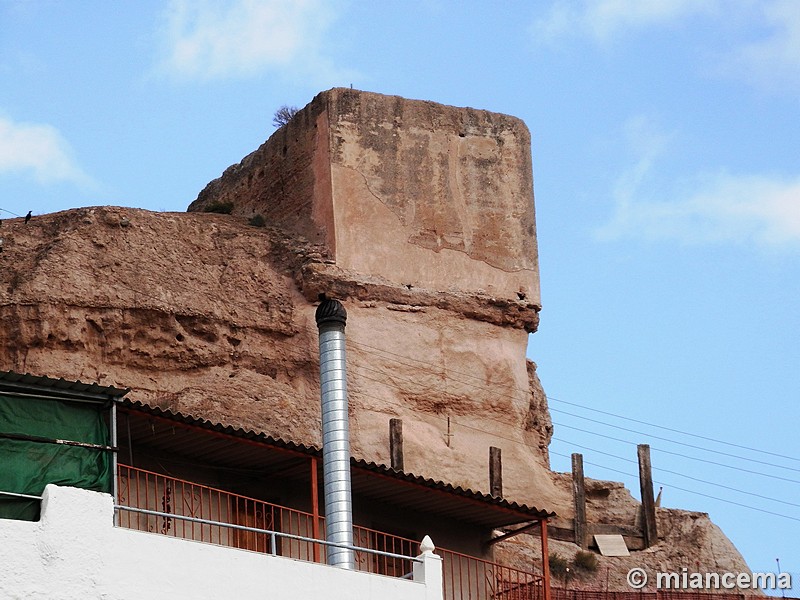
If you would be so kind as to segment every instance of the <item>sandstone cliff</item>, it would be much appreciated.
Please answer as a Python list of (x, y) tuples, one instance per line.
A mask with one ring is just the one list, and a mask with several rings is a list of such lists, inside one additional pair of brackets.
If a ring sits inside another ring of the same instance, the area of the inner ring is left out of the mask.
[[(35, 217), (27, 226), (20, 220), (4, 221), (0, 279), (0, 368), (132, 388), (131, 397), (155, 405), (305, 443), (320, 444), (317, 337), (314, 314), (316, 303), (305, 298), (309, 285), (317, 296), (320, 274), (335, 267), (326, 263), (325, 250), (278, 229), (250, 227), (244, 218), (206, 213), (156, 213), (133, 209), (94, 207)], [(407, 470), (477, 489), (488, 489), (488, 447), (508, 439), (504, 452), (509, 482), (509, 495), (536, 505), (549, 505), (560, 494), (550, 481), (546, 452), (552, 427), (534, 369), (524, 358), (525, 332), (463, 316), (474, 299), (454, 293), (440, 306), (428, 302), (430, 291), (387, 292), (385, 300), (375, 291), (370, 301), (357, 299), (364, 289), (353, 283), (351, 299), (344, 277), (334, 286), (347, 305), (353, 454), (361, 458), (388, 463), (388, 419), (404, 417)], [(447, 416), (451, 417), (451, 438), (447, 438)]]
[[(388, 420), (403, 418), (406, 471), (488, 492), (488, 447), (502, 447), (505, 497), (572, 517), (569, 479), (549, 471), (548, 447), (553, 427), (535, 365), (526, 359), (527, 335), (538, 326), (540, 303), (529, 132), (521, 121), (505, 115), (346, 90), (324, 92), (257, 150), (207, 186), (186, 213), (159, 213), (116, 207), (85, 208), (2, 223), (0, 262), (0, 368), (132, 388), (132, 399), (307, 444), (320, 445), (317, 337), (314, 315), (318, 293), (326, 292), (346, 305), (352, 450), (356, 457), (388, 464)], [(665, 539), (636, 558), (644, 564), (678, 569), (689, 562), (711, 569), (747, 570), (742, 557), (703, 514), (661, 510), (659, 516)], [(639, 505), (621, 485), (601, 481), (589, 509), (590, 521), (636, 525)], [(535, 539), (522, 535), (504, 546), (519, 551), (507, 560), (531, 561)], [(267, 228), (247, 224), (256, 214), (265, 218)]]

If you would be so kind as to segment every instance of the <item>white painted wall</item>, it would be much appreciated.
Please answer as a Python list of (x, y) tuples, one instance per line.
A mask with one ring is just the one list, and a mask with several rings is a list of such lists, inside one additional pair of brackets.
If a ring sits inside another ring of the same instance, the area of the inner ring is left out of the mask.
[(125, 529), (113, 527), (113, 501), (110, 495), (71, 488), (48, 485), (44, 493), (41, 521), (33, 522), (0, 519), (0, 599), (71, 600), (207, 599), (232, 600), (301, 598), (311, 600), (443, 600), (441, 559), (430, 551), (421, 556), (423, 563), (415, 565), (413, 581), (339, 569), (332, 567)]

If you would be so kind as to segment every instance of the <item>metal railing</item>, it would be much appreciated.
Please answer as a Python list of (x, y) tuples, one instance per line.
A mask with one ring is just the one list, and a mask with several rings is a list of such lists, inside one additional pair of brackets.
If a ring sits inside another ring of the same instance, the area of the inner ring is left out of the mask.
[[(474, 599), (525, 600), (544, 600), (543, 578), (539, 575), (444, 549), (437, 548), (436, 552), (443, 557), (444, 600)], [(463, 595), (466, 589), (468, 595)]]
[[(312, 514), (187, 481), (124, 465), (118, 465), (118, 525), (123, 527), (316, 562), (326, 562), (325, 523), (321, 516), (316, 526)], [(443, 558), (444, 600), (543, 600), (542, 576), (438, 547), (435, 552)], [(420, 552), (418, 541), (354, 525), (355, 570), (398, 577), (407, 576), (412, 570), (414, 559)]]
[[(195, 483), (124, 465), (118, 465), (118, 505), (127, 508), (145, 509), (145, 511), (120, 511), (117, 525), (127, 528), (266, 553), (270, 551), (270, 537), (265, 531), (286, 532), (302, 538), (312, 539), (316, 537), (312, 515), (307, 513)], [(280, 539), (276, 553), (282, 556), (317, 562), (325, 560), (324, 545), (289, 537)], [(178, 519), (180, 515), (191, 519)]]
[[(355, 564), (357, 570), (397, 577), (401, 577), (410, 572), (412, 565), (410, 557), (417, 557), (420, 553), (419, 546), (420, 542), (392, 535), (372, 529), (353, 525), (353, 541), (355, 546), (379, 550), (385, 554), (375, 554), (356, 551), (355, 556)], [(436, 551), (440, 555), (438, 547)]]
[[(385, 558), (406, 561), (410, 563), (423, 561), (418, 557), (410, 558), (404, 555), (394, 554), (389, 552), (311, 538), (288, 533), (220, 522), (151, 510), (124, 506), (115, 504), (114, 508), (118, 510), (190, 522), (224, 527), (233, 529), (237, 531), (246, 531), (268, 536), (270, 542), (268, 554), (278, 555), (278, 541), (287, 539), (305, 542), (326, 547), (345, 548), (381, 558)], [(410, 578), (410, 572), (401, 577)]]
[[(623, 592), (557, 588), (551, 588), (552, 600), (724, 600), (763, 600), (771, 597), (760, 594), (756, 589), (751, 593), (744, 593), (732, 590), (715, 593), (692, 590), (627, 591)], [(785, 595), (785, 600), (799, 600)]]
[(39, 496), (12, 492), (0, 491), (0, 495), (5, 496), (16, 498), (34, 500), (41, 501), (43, 497)]

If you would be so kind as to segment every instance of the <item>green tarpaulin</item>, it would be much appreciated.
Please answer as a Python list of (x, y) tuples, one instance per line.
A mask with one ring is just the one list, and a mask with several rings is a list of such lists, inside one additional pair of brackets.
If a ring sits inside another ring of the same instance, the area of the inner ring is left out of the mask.
[[(109, 446), (108, 426), (104, 416), (109, 411), (106, 403), (85, 403), (17, 396), (9, 393), (0, 393), (0, 491), (40, 496), (48, 483), (63, 485), (104, 492), (112, 492), (111, 452), (107, 450), (28, 440), (10, 439), (2, 434), (14, 436), (34, 436), (38, 438), (65, 440)], [(39, 518), (39, 502), (0, 495), (0, 518), (35, 520)]]

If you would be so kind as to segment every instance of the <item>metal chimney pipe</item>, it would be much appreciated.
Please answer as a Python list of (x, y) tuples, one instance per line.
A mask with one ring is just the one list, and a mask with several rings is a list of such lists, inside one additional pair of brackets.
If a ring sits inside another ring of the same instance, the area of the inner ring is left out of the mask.
[[(345, 337), (346, 311), (340, 302), (321, 296), (322, 301), (316, 311), (316, 320), (319, 331), (321, 401), (323, 455), (323, 478), (327, 541), (353, 547), (353, 540), (348, 405), (346, 377)], [(354, 569), (354, 554), (351, 549), (329, 546), (327, 552), (327, 564), (350, 570)]]

